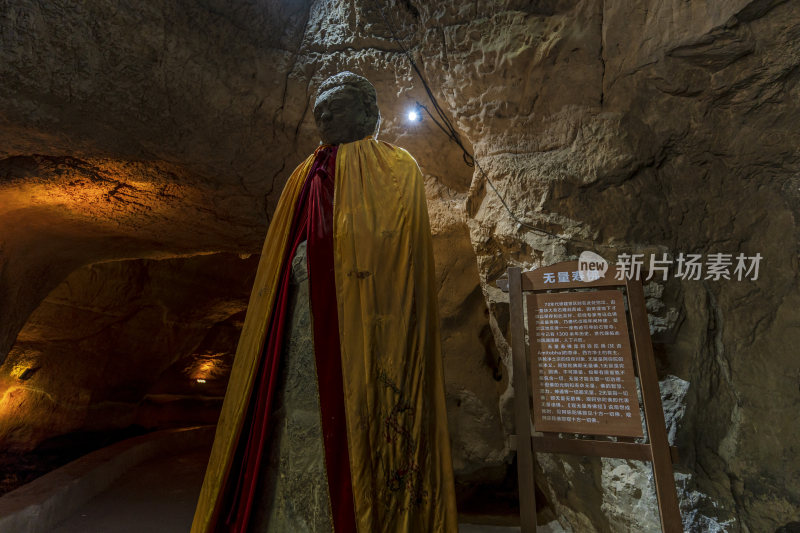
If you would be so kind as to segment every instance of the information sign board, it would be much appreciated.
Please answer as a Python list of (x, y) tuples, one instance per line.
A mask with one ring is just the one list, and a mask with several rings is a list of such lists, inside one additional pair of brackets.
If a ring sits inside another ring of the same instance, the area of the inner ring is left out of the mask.
[(534, 428), (538, 431), (638, 437), (643, 434), (622, 292), (617, 290), (598, 290), (589, 292), (551, 293), (528, 294), (529, 327), (532, 355), (532, 389), (534, 393)]

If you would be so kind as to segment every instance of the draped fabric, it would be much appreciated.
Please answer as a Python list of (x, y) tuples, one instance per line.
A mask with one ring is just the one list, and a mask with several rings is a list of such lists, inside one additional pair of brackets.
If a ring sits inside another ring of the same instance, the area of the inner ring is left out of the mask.
[(334, 241), (337, 295), (348, 436), (358, 532), (456, 532), (457, 522), (448, 429), (445, 409), (434, 262), (423, 180), (415, 160), (406, 151), (383, 142), (368, 140), (341, 145), (337, 154)]
[(335, 180), (335, 147), (332, 156), (326, 160), (326, 174), (319, 173), (312, 176), (309, 211), (308, 248), (308, 264), (310, 304), (312, 314), (314, 347), (320, 402), (321, 418), (332, 519), (335, 531), (345, 533), (356, 533), (349, 455), (347, 444), (346, 419), (343, 390), (343, 381), (336, 298), (335, 273), (333, 246), (333, 211)]
[(406, 151), (386, 143), (367, 139), (334, 147), (321, 147), (294, 171), (287, 184), (269, 228), (191, 532), (247, 531), (255, 471), (269, 440), (269, 405), (282, 342), (289, 263), (298, 243), (307, 237), (312, 319), (327, 470), (335, 532), (456, 532), (457, 520), (445, 407), (432, 250), (423, 184), (417, 164)]
[(215, 437), (194, 517), (191, 533), (209, 533), (213, 531), (221, 513), (224, 486), (227, 482), (256, 379), (256, 370), (260, 364), (268, 328), (271, 322), (290, 231), (297, 201), (315, 157), (316, 152), (299, 165), (289, 178), (276, 208), (265, 240), (233, 366), (230, 374), (228, 387), (216, 429)]
[(214, 530), (235, 533), (246, 533), (256, 503), (257, 473), (261, 471), (270, 437), (270, 415), (275, 394), (279, 360), (288, 333), (287, 328), (289, 294), (290, 264), (300, 243), (306, 240), (309, 257), (309, 279), (315, 283), (311, 293), (312, 312), (321, 319), (314, 321), (315, 356), (317, 365), (322, 422), (332, 515), (336, 531), (355, 532), (351, 485), (344, 427), (342, 380), (336, 313), (335, 289), (333, 283), (332, 218), (336, 146), (327, 146), (317, 151), (313, 164), (298, 198), (288, 238), (291, 245), (287, 248), (282, 262), (280, 278), (266, 343), (239, 443), (222, 496), (222, 507), (228, 510), (227, 516), (219, 518)]

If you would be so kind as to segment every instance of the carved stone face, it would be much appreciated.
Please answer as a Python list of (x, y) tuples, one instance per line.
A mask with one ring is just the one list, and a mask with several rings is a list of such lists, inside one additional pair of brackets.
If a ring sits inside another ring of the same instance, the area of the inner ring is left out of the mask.
[(321, 86), (314, 107), (314, 117), (323, 144), (339, 144), (357, 141), (369, 136), (377, 134), (380, 118), (374, 87), (364, 78), (349, 72), (342, 72), (325, 80)]

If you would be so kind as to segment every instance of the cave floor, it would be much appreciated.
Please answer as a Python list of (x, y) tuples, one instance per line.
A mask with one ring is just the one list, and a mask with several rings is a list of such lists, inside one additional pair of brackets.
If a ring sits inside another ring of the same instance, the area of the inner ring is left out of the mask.
[[(130, 470), (105, 491), (97, 495), (54, 529), (52, 533), (140, 533), (144, 531), (151, 533), (183, 533), (189, 531), (209, 452), (205, 449), (196, 449), (182, 454), (158, 457), (142, 463)], [(518, 527), (460, 524), (458, 533), (511, 533), (520, 531)]]
[(189, 531), (206, 464), (208, 460), (208, 450), (200, 449), (181, 454), (155, 458), (137, 465), (120, 478), (105, 491), (97, 495), (54, 529), (54, 533), (173, 533)]

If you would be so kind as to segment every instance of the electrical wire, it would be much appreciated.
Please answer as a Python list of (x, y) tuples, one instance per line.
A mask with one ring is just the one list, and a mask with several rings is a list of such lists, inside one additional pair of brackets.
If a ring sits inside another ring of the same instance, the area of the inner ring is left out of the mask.
[(439, 104), (426, 79), (417, 65), (408, 49), (404, 45), (395, 32), (394, 28), (386, 16), (378, 0), (373, 0), (373, 4), (379, 12), (391, 35), (393, 40), (398, 46), (419, 78), (438, 118), (423, 104), (416, 102), (416, 106), (424, 110), (430, 118), (462, 151), (462, 156), (467, 166), (477, 168), (482, 178), (492, 189), (511, 218), (522, 227), (562, 240), (575, 240), (546, 231), (523, 221), (514, 213), (496, 187), (470, 151), (465, 147), (458, 132)]

